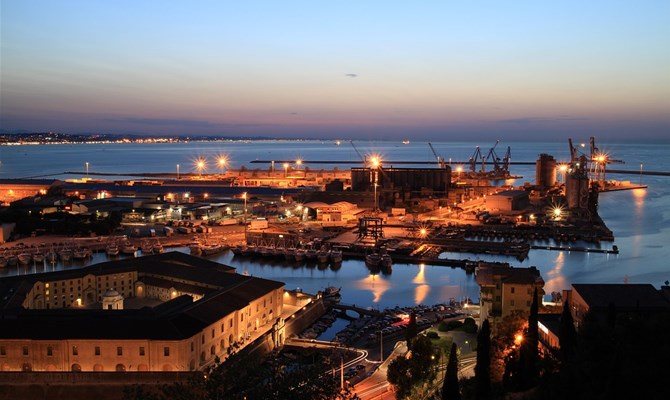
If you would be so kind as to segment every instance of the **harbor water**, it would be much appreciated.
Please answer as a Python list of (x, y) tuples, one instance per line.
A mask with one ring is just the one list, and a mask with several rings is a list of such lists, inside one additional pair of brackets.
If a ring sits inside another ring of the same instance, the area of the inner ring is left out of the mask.
[[(619, 247), (619, 254), (609, 254), (544, 250), (531, 250), (527, 259), (521, 262), (512, 257), (466, 254), (442, 254), (446, 258), (466, 258), (508, 262), (515, 266), (536, 266), (544, 277), (546, 293), (567, 289), (573, 283), (651, 283), (657, 287), (669, 280), (670, 238), (670, 177), (635, 175), (610, 175), (608, 179), (627, 180), (648, 185), (647, 189), (602, 193), (599, 200), (599, 213), (616, 238), (613, 242), (600, 243), (603, 248)], [(90, 171), (127, 174), (143, 172), (174, 172), (177, 163), (183, 172), (194, 170), (193, 163), (199, 156), (211, 159), (209, 172), (219, 172), (213, 158), (224, 154), (230, 159), (229, 168), (268, 168), (268, 164), (251, 164), (252, 160), (313, 160), (358, 161), (358, 155), (349, 143), (343, 140), (339, 146), (332, 141), (264, 141), (257, 142), (174, 143), (170, 144), (108, 144), (0, 146), (0, 178), (16, 178), (37, 177), (64, 179), (76, 176), (61, 174), (66, 171), (84, 171), (85, 162), (90, 162)], [(364, 307), (381, 308), (421, 304), (438, 304), (470, 297), (477, 302), (478, 288), (473, 276), (460, 269), (428, 265), (394, 264), (391, 274), (372, 275), (362, 260), (345, 260), (339, 268), (323, 267), (308, 264), (296, 266), (258, 258), (240, 258), (227, 251), (213, 259), (236, 268), (241, 273), (285, 282), (288, 289), (299, 289), (313, 293), (329, 286), (341, 287), (342, 301)], [(627, 163), (615, 168), (636, 171), (670, 171), (669, 144), (601, 144), (600, 149)], [(393, 165), (393, 161), (433, 161), (434, 157), (427, 143), (363, 142), (354, 144), (362, 154), (380, 153), (384, 165)], [(565, 143), (509, 143), (512, 149), (512, 161), (535, 161), (541, 153), (552, 154), (559, 162), (569, 160), (567, 138)], [(467, 161), (478, 144), (485, 152), (493, 143), (432, 143), (438, 153), (446, 162)], [(108, 259), (103, 253), (97, 253), (86, 263), (10, 267), (0, 270), (2, 276), (75, 268)], [(534, 165), (511, 165), (511, 174), (524, 176), (511, 184), (518, 185), (535, 180)], [(339, 167), (345, 169), (352, 165), (302, 165), (314, 169)], [(176, 248), (171, 250), (188, 252), (188, 248)], [(545, 241), (547, 246), (555, 245), (554, 241)], [(594, 246), (577, 242), (576, 246)]]

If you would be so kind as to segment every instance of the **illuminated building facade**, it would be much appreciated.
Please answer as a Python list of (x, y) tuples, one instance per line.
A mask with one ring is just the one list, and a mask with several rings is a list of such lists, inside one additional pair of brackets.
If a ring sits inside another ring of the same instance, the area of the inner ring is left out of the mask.
[(539, 302), (544, 294), (544, 282), (538, 269), (534, 267), (526, 268), (519, 268), (481, 263), (475, 270), (476, 281), (480, 287), (480, 314), (481, 322), (488, 318), (491, 324), (495, 325), (499, 320), (516, 312), (528, 313), (532, 302), (532, 296), (536, 288)]
[(211, 261), (177, 252), (167, 252), (159, 255), (102, 263), (82, 269), (6, 278), (0, 280), (0, 370), (5, 371), (192, 371), (211, 364), (217, 356), (222, 359), (245, 346), (253, 335), (271, 331), (272, 347), (282, 346), (285, 337), (281, 317), (283, 309), (284, 283), (236, 274), (233, 268)]

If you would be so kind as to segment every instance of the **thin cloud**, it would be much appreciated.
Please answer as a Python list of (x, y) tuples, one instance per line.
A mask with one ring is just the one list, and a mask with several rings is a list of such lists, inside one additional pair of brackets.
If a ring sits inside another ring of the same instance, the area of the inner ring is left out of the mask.
[(344, 75), (347, 77), (354, 78), (358, 76), (358, 75), (353, 73), (349, 73)]
[(135, 124), (157, 126), (171, 126), (194, 127), (210, 127), (215, 126), (208, 121), (204, 120), (180, 119), (149, 118), (139, 118), (130, 117), (126, 118), (108, 119), (104, 121), (113, 122), (117, 122)]
[(500, 123), (517, 124), (526, 124), (547, 122), (549, 123), (571, 121), (583, 121), (588, 119), (582, 117), (564, 116), (558, 116), (556, 117), (527, 117), (499, 120), (495, 121)]

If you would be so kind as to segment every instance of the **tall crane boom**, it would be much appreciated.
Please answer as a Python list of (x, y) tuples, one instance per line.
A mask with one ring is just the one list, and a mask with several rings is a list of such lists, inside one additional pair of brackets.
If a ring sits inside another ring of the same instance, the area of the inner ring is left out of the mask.
[(438, 167), (444, 169), (445, 167), (445, 162), (443, 157), (439, 156), (434, 148), (430, 142), (428, 142), (428, 144), (431, 150), (437, 161), (438, 165)]
[(358, 155), (359, 157), (362, 161), (365, 166), (367, 164), (367, 160), (366, 159), (359, 151), (356, 147), (353, 142), (353, 140), (349, 140), (350, 143), (353, 148)]

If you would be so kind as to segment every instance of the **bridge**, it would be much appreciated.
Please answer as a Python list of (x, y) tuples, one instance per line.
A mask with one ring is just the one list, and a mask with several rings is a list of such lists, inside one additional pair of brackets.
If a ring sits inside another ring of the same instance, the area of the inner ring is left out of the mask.
[(328, 301), (323, 303), (329, 308), (337, 310), (345, 311), (350, 310), (356, 312), (360, 315), (381, 316), (383, 313), (377, 310), (364, 308), (353, 305), (338, 303), (330, 302)]

